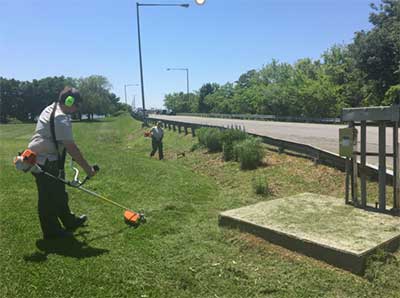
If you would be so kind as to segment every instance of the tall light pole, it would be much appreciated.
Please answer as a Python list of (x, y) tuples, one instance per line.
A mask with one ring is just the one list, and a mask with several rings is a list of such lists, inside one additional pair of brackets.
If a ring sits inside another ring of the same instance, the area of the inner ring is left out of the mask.
[(124, 85), (125, 99), (125, 104), (127, 104), (127, 94), (126, 87), (131, 86), (139, 86), (139, 84), (126, 84)]
[[(152, 3), (154, 4), (146, 3), (138, 3), (137, 1), (136, 5), (137, 17), (138, 41), (139, 57), (140, 68), (141, 86), (142, 105), (143, 111), (143, 116), (145, 120), (145, 96), (144, 92), (143, 71), (143, 66), (142, 61), (141, 46), (140, 29), (139, 8), (141, 6), (149, 6), (153, 7), (158, 6), (176, 6), (185, 8), (189, 8), (189, 4), (170, 4)], [(204, 0), (195, 0), (197, 4), (202, 5), (204, 2)]]
[(187, 88), (187, 99), (189, 102), (189, 69), (187, 68), (169, 68), (165, 69), (168, 71), (175, 70), (182, 70), (186, 71)]

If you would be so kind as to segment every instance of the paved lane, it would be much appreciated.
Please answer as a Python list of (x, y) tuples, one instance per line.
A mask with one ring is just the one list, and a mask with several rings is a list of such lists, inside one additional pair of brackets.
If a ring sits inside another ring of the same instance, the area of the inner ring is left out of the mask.
[[(233, 119), (209, 118), (186, 116), (149, 115), (155, 118), (199, 124), (205, 124), (223, 126), (239, 125), (244, 127), (246, 131), (260, 135), (305, 144), (338, 154), (339, 148), (338, 142), (339, 128), (346, 127), (345, 125), (318, 124), (310, 123), (294, 123), (286, 122), (264, 121)], [(378, 127), (367, 127), (367, 152), (378, 152)], [(393, 128), (386, 128), (386, 151), (391, 154), (393, 146), (392, 142)], [(367, 163), (377, 165), (379, 160), (375, 157), (367, 157)], [(392, 166), (392, 158), (387, 158), (388, 167)], [(358, 135), (360, 138), (360, 130)]]

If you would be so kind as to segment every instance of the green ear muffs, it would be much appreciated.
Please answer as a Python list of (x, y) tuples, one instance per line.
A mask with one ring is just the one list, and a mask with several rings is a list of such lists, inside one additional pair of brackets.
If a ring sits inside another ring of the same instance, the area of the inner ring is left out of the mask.
[(75, 101), (74, 97), (72, 96), (68, 96), (65, 100), (65, 106), (70, 107), (72, 107)]

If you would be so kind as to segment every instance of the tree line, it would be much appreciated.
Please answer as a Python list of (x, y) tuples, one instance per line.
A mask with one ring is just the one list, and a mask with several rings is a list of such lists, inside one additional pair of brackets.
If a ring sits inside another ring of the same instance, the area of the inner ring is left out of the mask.
[(164, 99), (165, 107), (178, 113), (183, 112), (201, 113), (256, 114), (268, 114), (284, 116), (325, 117), (337, 117), (340, 113), (342, 108), (378, 105), (389, 105), (400, 102), (400, 0), (383, 0), (378, 6), (371, 4), (370, 23), (374, 26), (368, 31), (355, 32), (352, 43), (347, 45), (334, 45), (323, 53), (320, 59), (314, 60), (307, 58), (300, 59), (292, 65), (274, 60), (257, 70), (253, 69), (242, 74), (234, 83), (228, 82), (222, 85), (215, 83), (206, 83), (197, 91), (193, 92), (188, 95), (182, 92), (167, 94)]
[(38, 80), (26, 81), (22, 81), (0, 77), (0, 123), (6, 123), (13, 118), (22, 121), (34, 121), (35, 119), (46, 106), (57, 100), (60, 92), (65, 86), (71, 86), (79, 89), (84, 100), (77, 116), (80, 120), (86, 114), (88, 119), (92, 119), (94, 115), (103, 115), (112, 114), (120, 110), (129, 110), (131, 107), (120, 103), (118, 98), (114, 93), (110, 92), (111, 85), (105, 77), (98, 75), (94, 75), (84, 78), (74, 78), (61, 76), (59, 77), (48, 77)]

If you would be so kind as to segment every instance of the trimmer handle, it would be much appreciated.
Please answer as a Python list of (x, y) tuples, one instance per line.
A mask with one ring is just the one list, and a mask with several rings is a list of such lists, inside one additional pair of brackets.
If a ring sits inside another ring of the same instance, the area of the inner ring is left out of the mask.
[[(90, 178), (89, 176), (86, 176), (84, 180), (83, 181), (79, 183), (77, 187), (79, 187), (86, 183)], [(92, 166), (93, 170), (96, 172), (98, 172), (100, 169), (98, 165), (96, 164)]]

